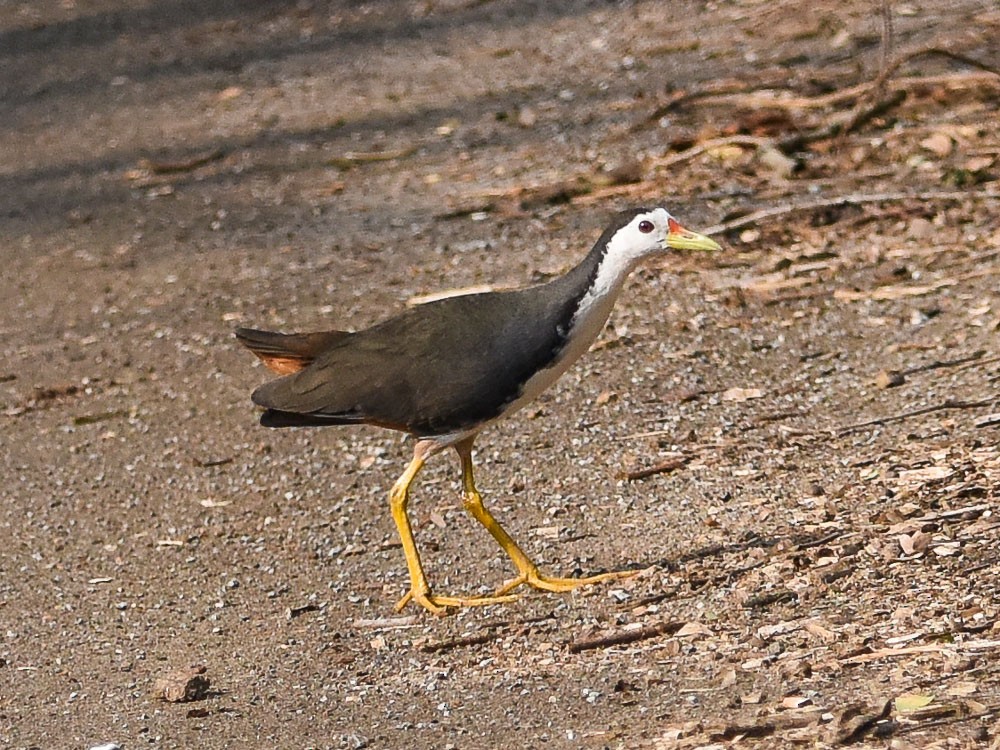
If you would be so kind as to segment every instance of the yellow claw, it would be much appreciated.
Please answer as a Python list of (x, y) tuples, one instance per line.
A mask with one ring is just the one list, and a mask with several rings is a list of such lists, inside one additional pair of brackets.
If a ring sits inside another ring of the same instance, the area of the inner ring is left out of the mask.
[(443, 596), (432, 594), (419, 556), (407, 510), (409, 489), (428, 457), (441, 448), (431, 440), (421, 440), (415, 446), (413, 458), (392, 489), (390, 496), (390, 508), (399, 533), (410, 578), (410, 589), (397, 603), (395, 609), (399, 611), (412, 602), (418, 604), (431, 613), (437, 615), (445, 615), (460, 607), (485, 606), (512, 602), (521, 597), (508, 593), (522, 585), (549, 592), (561, 593), (603, 581), (621, 579), (636, 575), (638, 571), (611, 572), (582, 578), (565, 578), (544, 575), (488, 510), (475, 486), (471, 453), (473, 439), (471, 437), (454, 445), (461, 459), (464, 507), (491, 535), (510, 558), (519, 573), (516, 577), (499, 588), (494, 595), (471, 597)]
[(541, 573), (533, 564), (529, 569), (523, 571), (515, 578), (501, 586), (496, 592), (496, 596), (502, 596), (522, 585), (527, 585), (539, 590), (560, 593), (572, 591), (580, 587), (597, 583), (608, 580), (615, 580), (627, 578), (637, 575), (638, 571), (617, 571), (580, 578), (571, 578), (548, 576)]
[(537, 589), (556, 593), (571, 591), (579, 587), (607, 580), (625, 578), (635, 575), (636, 571), (613, 572), (582, 578), (568, 578), (552, 577), (541, 574), (536, 565), (524, 552), (508, 533), (486, 508), (475, 485), (471, 455), (472, 439), (455, 444), (462, 463), (463, 497), (464, 507), (477, 521), (485, 527), (510, 558), (519, 572), (518, 576), (504, 585), (496, 592), (496, 596), (501, 596), (521, 585), (528, 585)]
[(486, 606), (511, 602), (521, 598), (517, 595), (500, 595), (476, 597), (458, 597), (434, 595), (429, 592), (416, 592), (412, 589), (399, 600), (395, 607), (396, 612), (400, 611), (411, 601), (423, 607), (434, 615), (443, 616), (453, 613), (457, 608), (475, 606)]
[(411, 581), (410, 589), (395, 606), (396, 611), (401, 611), (411, 600), (435, 615), (445, 615), (455, 608), (506, 603), (517, 600), (518, 595), (501, 595), (478, 597), (463, 597), (441, 596), (432, 594), (426, 578), (413, 535), (407, 511), (409, 488), (429, 455), (436, 449), (431, 441), (421, 441), (416, 444), (413, 459), (392, 489), (390, 496), (390, 506), (400, 537)]

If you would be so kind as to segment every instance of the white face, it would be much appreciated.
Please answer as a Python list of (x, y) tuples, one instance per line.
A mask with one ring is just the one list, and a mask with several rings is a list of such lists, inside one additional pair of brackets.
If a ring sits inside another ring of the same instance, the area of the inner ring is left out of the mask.
[(656, 208), (636, 215), (627, 225), (616, 232), (609, 243), (608, 254), (617, 256), (626, 263), (634, 263), (649, 255), (666, 251), (668, 247), (667, 242), (671, 227), (672, 216), (663, 208)]

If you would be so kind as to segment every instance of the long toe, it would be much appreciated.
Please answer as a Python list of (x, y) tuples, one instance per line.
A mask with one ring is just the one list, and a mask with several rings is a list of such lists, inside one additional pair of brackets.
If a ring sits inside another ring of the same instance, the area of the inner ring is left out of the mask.
[(557, 593), (565, 593), (587, 585), (593, 584), (608, 580), (616, 580), (631, 577), (637, 575), (638, 571), (618, 571), (580, 578), (571, 578), (548, 576), (537, 571), (524, 573), (505, 584), (497, 591), (497, 595), (503, 595), (522, 585), (526, 585), (539, 590)]
[(396, 604), (396, 611), (402, 610), (408, 603), (413, 602), (420, 605), (433, 614), (440, 616), (451, 614), (461, 607), (484, 606), (513, 602), (519, 599), (520, 595), (498, 595), (478, 597), (463, 597), (441, 596), (425, 592), (418, 592), (411, 590)]

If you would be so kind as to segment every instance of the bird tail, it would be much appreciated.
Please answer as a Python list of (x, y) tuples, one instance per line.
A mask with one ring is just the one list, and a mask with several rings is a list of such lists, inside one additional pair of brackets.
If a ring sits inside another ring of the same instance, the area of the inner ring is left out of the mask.
[(294, 427), (321, 426), (355, 424), (361, 420), (333, 416), (329, 416), (318, 413), (298, 413), (268, 408), (261, 414), (260, 424), (265, 427), (275, 428)]
[(300, 371), (312, 363), (318, 355), (351, 333), (343, 331), (333, 331), (286, 334), (247, 328), (238, 328), (235, 332), (236, 338), (254, 354), (271, 370), (280, 375), (287, 375)]

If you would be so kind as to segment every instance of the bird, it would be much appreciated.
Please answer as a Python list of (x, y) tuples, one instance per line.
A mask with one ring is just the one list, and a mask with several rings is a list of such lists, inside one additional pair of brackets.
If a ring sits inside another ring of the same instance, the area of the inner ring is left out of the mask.
[[(635, 571), (617, 571), (579, 578), (565, 578), (544, 574), (487, 508), (473, 478), (473, 444), (480, 432), (534, 400), (587, 351), (605, 325), (629, 274), (643, 261), (675, 251), (716, 251), (722, 248), (707, 236), (684, 228), (665, 207), (630, 209), (617, 214), (586, 256), (568, 271), (543, 283), (519, 289), (482, 292), (444, 298), (410, 308), (371, 327), (354, 332), (335, 330), (305, 333), (283, 333), (240, 327), (234, 332), (238, 340), (280, 377), (255, 388), (250, 399), (263, 410), (259, 424), (272, 428), (366, 424), (403, 432), (415, 439), (412, 458), (389, 492), (389, 507), (401, 541), (409, 576), (409, 589), (395, 607), (398, 612), (412, 601), (434, 614), (447, 614), (461, 607), (504, 603), (519, 598), (514, 590), (523, 585), (547, 592), (565, 592), (604, 580), (632, 575)], [(432, 591), (417, 548), (408, 511), (411, 486), (429, 457), (453, 447), (460, 459), (462, 506), (484, 527), (509, 557), (518, 574), (490, 596), (444, 596)]]

